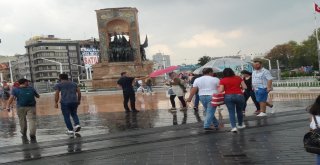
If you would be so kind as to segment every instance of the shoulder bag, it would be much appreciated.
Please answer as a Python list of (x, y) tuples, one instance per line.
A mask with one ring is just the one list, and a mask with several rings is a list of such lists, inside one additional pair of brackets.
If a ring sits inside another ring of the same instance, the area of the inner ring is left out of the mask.
[(304, 135), (303, 144), (304, 142), (304, 147), (306, 151), (307, 152), (316, 154), (320, 154), (320, 129), (317, 121), (315, 115), (313, 115), (313, 117), (316, 127), (316, 129), (311, 130), (307, 133)]

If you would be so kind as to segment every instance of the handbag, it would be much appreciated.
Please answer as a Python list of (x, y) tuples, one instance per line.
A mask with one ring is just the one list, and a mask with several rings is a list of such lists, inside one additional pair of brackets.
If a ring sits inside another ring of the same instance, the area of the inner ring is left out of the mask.
[(320, 154), (320, 129), (317, 121), (315, 115), (313, 115), (313, 118), (315, 122), (316, 128), (316, 129), (311, 130), (307, 133), (305, 134), (303, 139), (304, 147), (306, 151), (307, 152), (316, 154)]
[(216, 107), (224, 104), (224, 94), (221, 93), (217, 93), (212, 95), (212, 99), (211, 103), (213, 107)]

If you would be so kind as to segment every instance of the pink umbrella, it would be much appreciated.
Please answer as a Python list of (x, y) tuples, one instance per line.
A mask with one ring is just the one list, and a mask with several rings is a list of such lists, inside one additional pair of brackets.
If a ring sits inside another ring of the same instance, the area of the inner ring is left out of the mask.
[(160, 69), (153, 72), (148, 76), (151, 77), (153, 77), (151, 78), (157, 77), (166, 73), (171, 72), (179, 68), (179, 66), (171, 66), (169, 67), (164, 69)]

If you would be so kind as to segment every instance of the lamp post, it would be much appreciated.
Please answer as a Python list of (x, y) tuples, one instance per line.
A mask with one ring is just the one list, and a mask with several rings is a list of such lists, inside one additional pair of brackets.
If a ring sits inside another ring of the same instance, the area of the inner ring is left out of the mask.
[[(163, 65), (163, 69), (167, 68), (166, 67), (166, 60), (164, 56), (162, 58)], [(167, 78), (167, 74), (165, 72), (165, 81)]]
[[(86, 79), (89, 80), (89, 77), (88, 72), (86, 67), (81, 65), (76, 64), (72, 64), (70, 65), (75, 65), (76, 66), (85, 68), (86, 75)], [(80, 75), (81, 75), (81, 74), (80, 73)], [(79, 77), (79, 76), (78, 75), (78, 77)]]
[(10, 77), (11, 83), (13, 83), (13, 79), (12, 68), (11, 61), (9, 59), (9, 65), (10, 73)]
[(280, 69), (279, 60), (276, 60), (277, 64), (277, 70), (278, 80), (280, 80)]
[(39, 58), (50, 62), (51, 62), (59, 64), (60, 68), (60, 74), (64, 73), (63, 72), (62, 64), (63, 63), (59, 62), (56, 61), (43, 58)]

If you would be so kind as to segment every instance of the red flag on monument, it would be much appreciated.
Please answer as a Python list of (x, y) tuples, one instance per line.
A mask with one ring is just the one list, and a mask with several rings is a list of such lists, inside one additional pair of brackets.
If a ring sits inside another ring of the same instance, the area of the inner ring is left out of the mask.
[(316, 12), (320, 13), (320, 6), (319, 8), (318, 4), (314, 3), (314, 7)]

